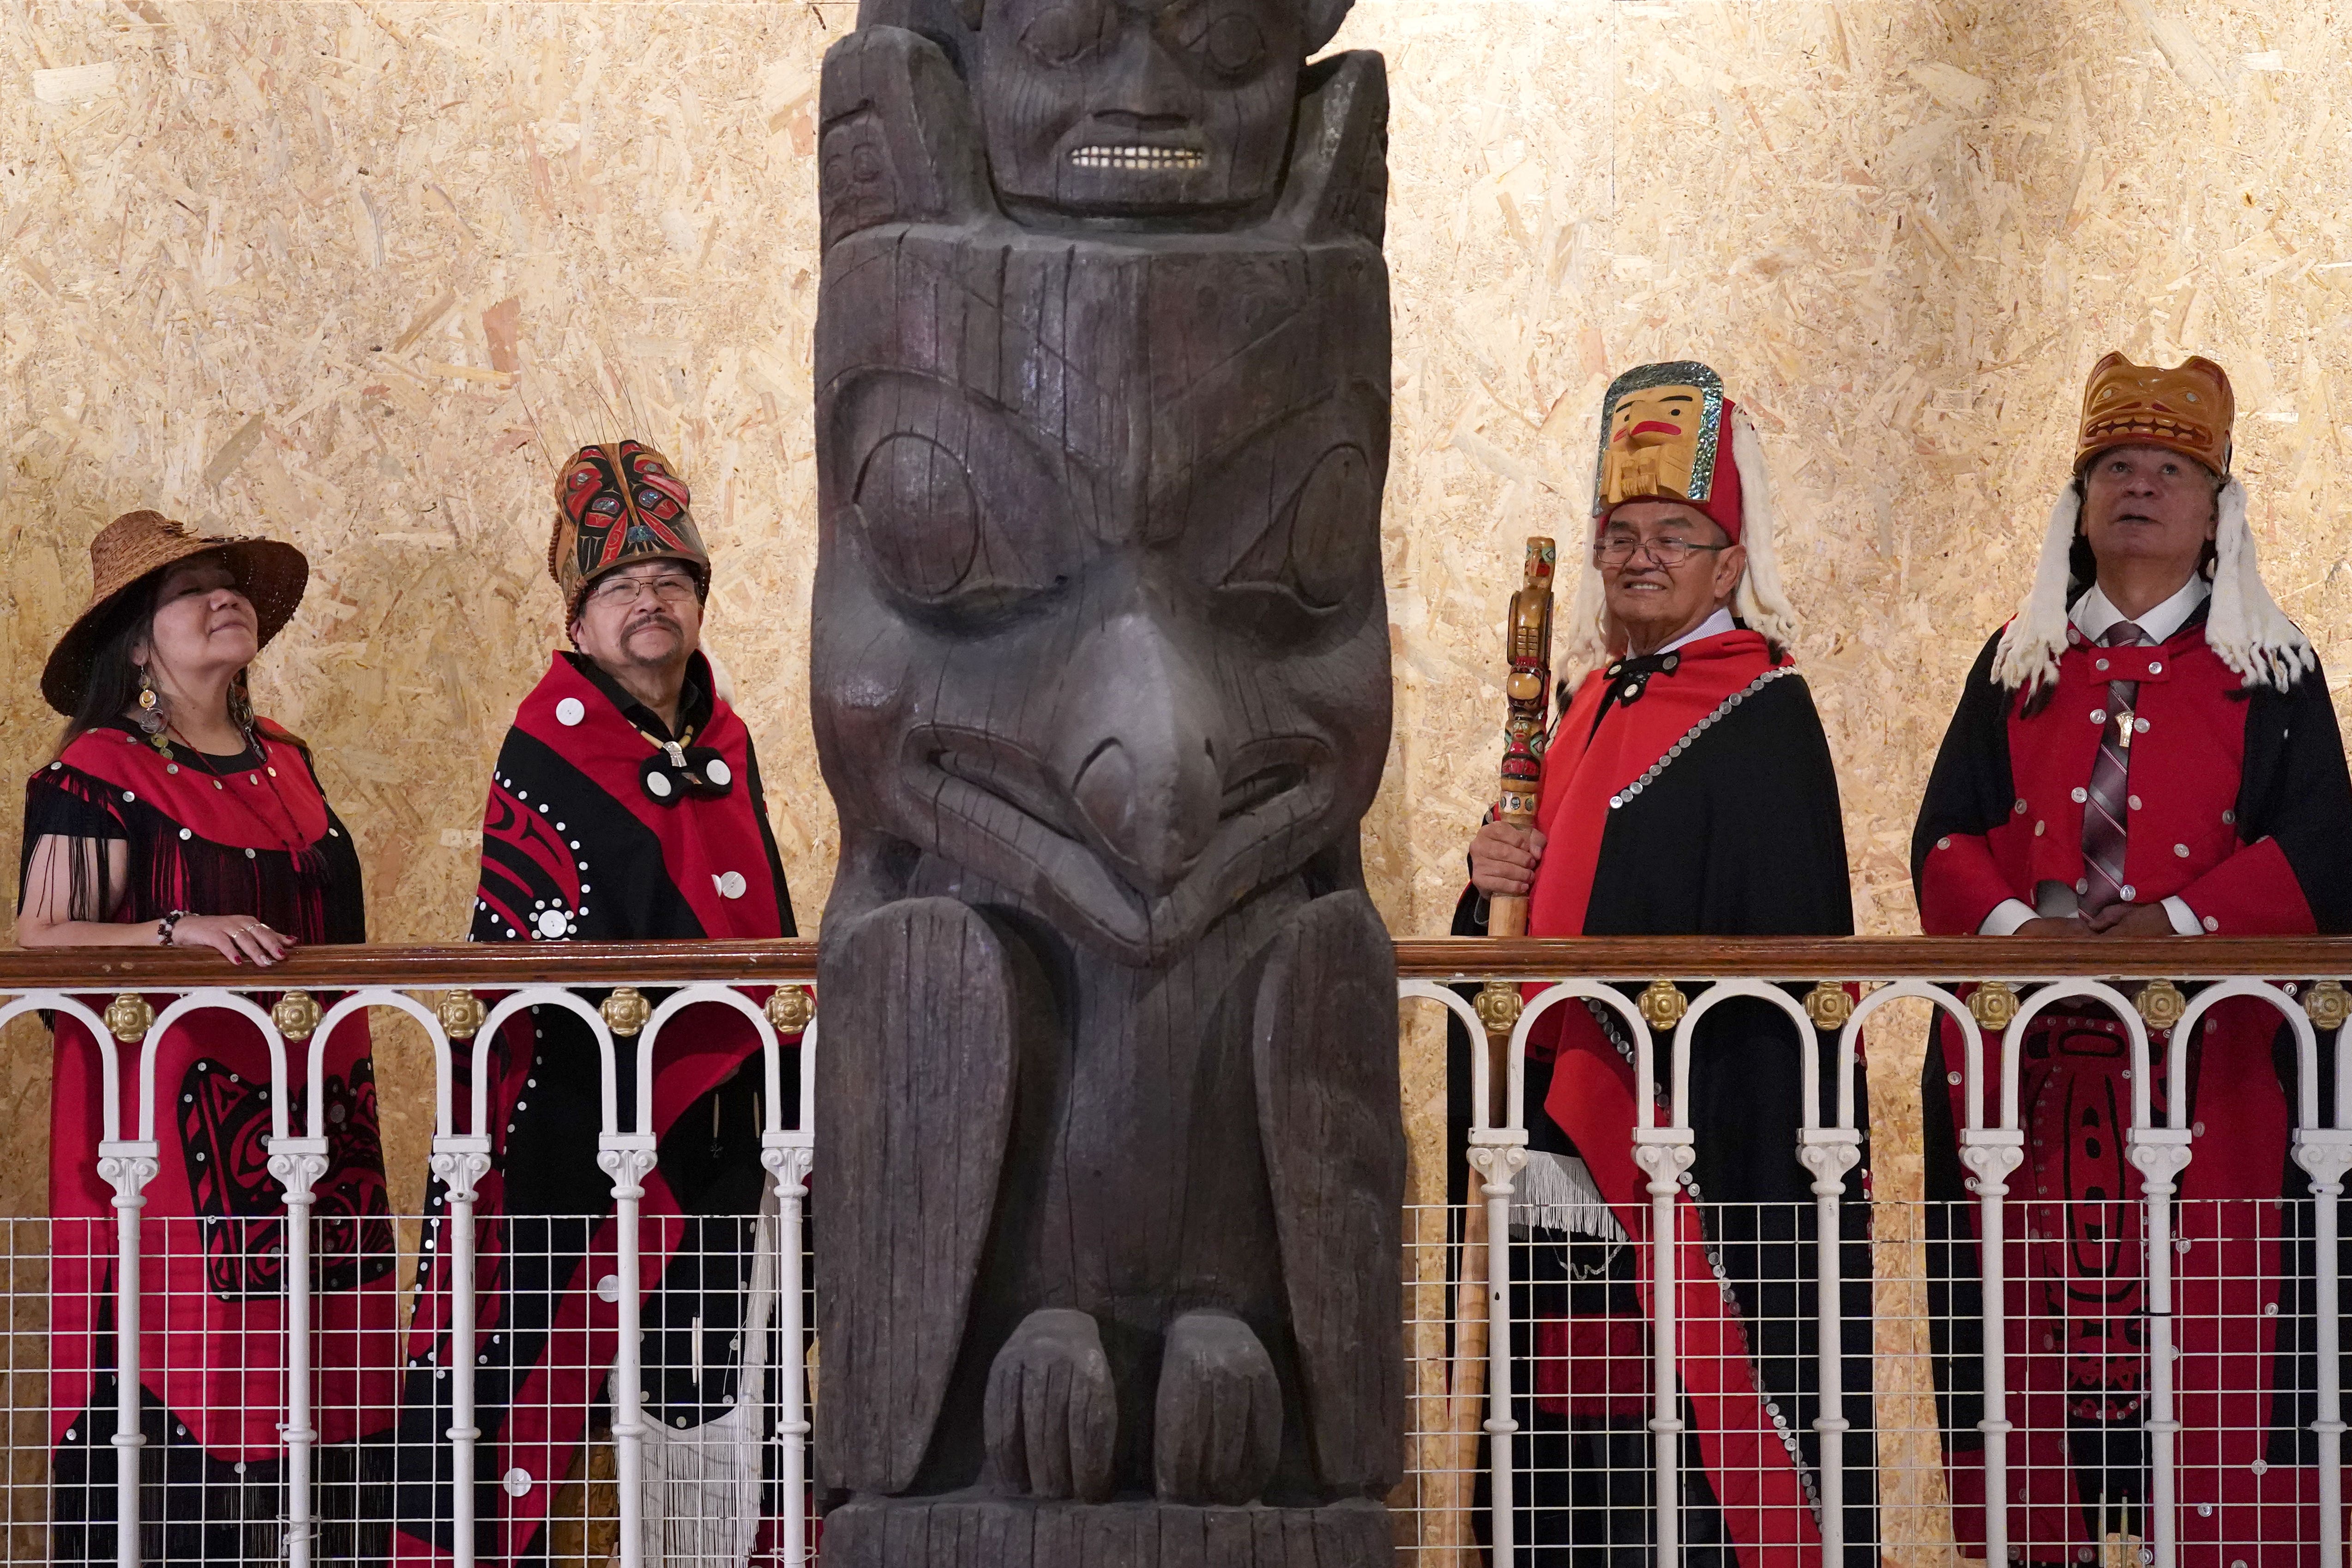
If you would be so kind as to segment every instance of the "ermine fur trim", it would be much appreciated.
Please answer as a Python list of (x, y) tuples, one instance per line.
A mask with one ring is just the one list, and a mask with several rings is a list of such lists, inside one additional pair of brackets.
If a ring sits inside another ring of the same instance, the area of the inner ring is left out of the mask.
[[(2205, 641), (2248, 687), (2266, 684), (2283, 692), (2317, 662), (2307, 638), (2277, 606), (2261, 578), (2242, 483), (2231, 476), (2218, 494), (2214, 566)], [(2069, 627), (2070, 554), (2079, 524), (2081, 503), (2071, 484), (2052, 508), (2032, 588), (2026, 601), (2001, 635), (1990, 674), (1997, 684), (2030, 694), (2056, 680)]]

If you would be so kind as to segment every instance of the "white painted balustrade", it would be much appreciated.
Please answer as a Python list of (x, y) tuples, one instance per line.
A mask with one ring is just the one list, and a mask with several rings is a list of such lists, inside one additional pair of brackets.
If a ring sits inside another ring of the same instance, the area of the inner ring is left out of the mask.
[[(2132, 1070), (2127, 1156), (2140, 1176), (2147, 1345), (2146, 1562), (2181, 1564), (2180, 1414), (2175, 1400), (2175, 1208), (2180, 1174), (2198, 1155), (2184, 1051), (2166, 1052), (2166, 1113), (2155, 1113), (2148, 1017), (2183, 1040), (2219, 1002), (2249, 998), (2276, 1009), (2299, 1067), (2291, 1155), (2313, 1180), (2310, 1335), (2321, 1370), (2310, 1432), (2318, 1458), (2313, 1561), (2343, 1565), (2340, 1197), (2352, 1158), (2352, 1089), (2344, 992), (2331, 981), (2218, 973), (2063, 973), (2019, 962), (2021, 944), (1917, 944), (1936, 960), (1904, 966), (1905, 943), (1868, 944), (1869, 963), (1829, 973), (1811, 943), (1803, 972), (1769, 972), (1771, 943), (1745, 943), (1735, 971), (1706, 979), (1703, 948), (1677, 946), (1664, 972), (1698, 975), (1669, 983), (1620, 944), (1404, 944), (1401, 1017), (1434, 1004), (1486, 1048), (1469, 1051), (1471, 1127), (1464, 1150), (1488, 1245), (1458, 1311), (1484, 1322), (1484, 1497), (1471, 1521), (1466, 1483), (1433, 1505), (1425, 1475), (1399, 1491), (1401, 1552), (1432, 1562), (1525, 1562), (1515, 1531), (1527, 1501), (1514, 1459), (1528, 1367), (1514, 1357), (1512, 1210), (1528, 1162), (1527, 1049), (1530, 1032), (1553, 1008), (1592, 1005), (1633, 1041), (1639, 1115), (1629, 1151), (1649, 1183), (1647, 1343), (1654, 1561), (1683, 1562), (1686, 1408), (1681, 1396), (1675, 1202), (1695, 1152), (1688, 1098), (1694, 1034), (1713, 1008), (1740, 997), (1782, 1010), (1803, 1045), (1803, 1122), (1795, 1156), (1812, 1176), (1820, 1544), (1807, 1561), (1844, 1560), (1845, 1432), (1874, 1416), (1845, 1387), (1840, 1322), (1845, 1206), (1885, 1200), (1857, 1187), (1864, 1136), (1857, 1092), (1862, 1039), (1897, 1002), (1946, 1018), (1963, 1046), (1959, 1158), (1973, 1180), (1982, 1309), (1984, 1544), (1996, 1563), (2019, 1539), (2003, 1320), (2018, 1195), (2009, 1186), (2026, 1156), (2018, 1068), (2027, 1029), (2050, 1008), (2070, 1000), (2101, 1003), (2127, 1033)], [(807, 944), (770, 944), (771, 967), (728, 949), (696, 977), (672, 953), (630, 983), (625, 949), (608, 949), (581, 983), (613, 994), (601, 1007), (558, 985), (500, 985), (493, 1006), (425, 977), (466, 962), (453, 950), (407, 950), (414, 961), (338, 986), (327, 955), (304, 959), (301, 988), (283, 993), (153, 975), (71, 974), (34, 987), (0, 970), (0, 1024), (41, 1009), (73, 1015), (99, 1040), (106, 1098), (98, 1173), (114, 1192), (118, 1562), (141, 1561), (140, 1368), (142, 1193), (158, 1171), (156, 1072), (143, 1041), (194, 1010), (224, 1008), (250, 1020), (270, 1052), (268, 1168), (287, 1193), (283, 1555), (298, 1568), (319, 1560), (310, 1492), (318, 1436), (312, 1382), (312, 1203), (329, 1161), (324, 1052), (336, 1028), (370, 1009), (401, 1013), (429, 1040), (434, 1067), (430, 1169), (444, 1186), (454, 1389), (446, 1440), (457, 1477), (473, 1476), (478, 1432), (468, 1347), (478, 1347), (475, 1207), (490, 1164), (488, 1051), (473, 1051), (469, 1082), (455, 1082), (453, 1041), (488, 1036), (525, 1009), (566, 1009), (595, 1040), (603, 1119), (597, 1149), (616, 1204), (617, 1357), (607, 1379), (622, 1568), (656, 1560), (643, 1516), (645, 1430), (638, 1367), (643, 1249), (637, 1209), (656, 1158), (652, 1087), (655, 1053), (685, 1009), (719, 1006), (742, 1013), (759, 1037), (764, 1077), (762, 1155), (781, 1218), (775, 1384), (769, 1435), (776, 1509), (772, 1562), (807, 1562), (808, 1392), (803, 1386), (803, 1215), (814, 1152), (813, 998), (789, 983), (761, 1006), (746, 996), (813, 973)], [(454, 1486), (454, 1558), (462, 1568), (490, 1555), (478, 1535), (473, 1487)], [(635, 1035), (634, 1124), (621, 1125), (617, 1077)], [(2000, 979), (1954, 967), (1974, 952), (2013, 967)], [(781, 1117), (787, 1065), (801, 1077), (797, 1125)], [(1413, 1454), (1426, 1469), (1438, 1436), (1417, 1419)], [(2322, 1053), (2333, 1056), (2333, 1103), (2322, 1104)], [(293, 1061), (307, 1062), (299, 1104), (289, 1094)], [(1998, 1079), (1988, 1078), (1987, 1038), (2002, 1041)], [(1833, 1094), (1822, 1094), (1822, 1051), (1833, 1052)], [(12, 1492), (14, 1524), (39, 1511)], [(1992, 980), (1962, 1001), (1958, 980)], [(806, 1027), (795, 1061), (782, 1037)]]

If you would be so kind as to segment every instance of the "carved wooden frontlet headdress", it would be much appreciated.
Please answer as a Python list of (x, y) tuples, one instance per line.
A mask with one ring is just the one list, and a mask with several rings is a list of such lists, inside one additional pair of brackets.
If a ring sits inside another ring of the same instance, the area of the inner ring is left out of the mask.
[[(1678, 361), (1638, 366), (1616, 377), (1604, 394), (1600, 416), (1591, 515), (1593, 534), (1616, 507), (1636, 500), (1661, 499), (1690, 505), (1720, 526), (1730, 540), (1744, 547), (1748, 563), (1731, 606), (1741, 622), (1785, 648), (1794, 642), (1798, 620), (1780, 579), (1775, 543), (1775, 515), (1761, 446), (1748, 414), (1726, 396), (1718, 372), (1699, 361)], [(1588, 549), (1576, 598), (1565, 619), (1565, 642), (1557, 663), (1563, 671), (1580, 670), (1612, 657), (1601, 582)]]

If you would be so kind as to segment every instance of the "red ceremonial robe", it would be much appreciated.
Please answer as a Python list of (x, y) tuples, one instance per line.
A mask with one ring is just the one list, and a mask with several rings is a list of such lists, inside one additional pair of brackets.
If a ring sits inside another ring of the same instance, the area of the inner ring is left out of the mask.
[[(611, 1180), (594, 1166), (601, 1115), (594, 1037), (571, 1013), (541, 1008), (509, 1020), (488, 1048), (493, 1169), (478, 1186), (477, 1343), (461, 1354), (449, 1343), (448, 1291), (437, 1227), (431, 1227), (403, 1406), (396, 1554), (406, 1560), (438, 1560), (451, 1550), (448, 1460), (439, 1437), (451, 1423), (446, 1366), (471, 1365), (477, 1390), (477, 1517), (485, 1560), (514, 1560), (540, 1550), (552, 1495), (571, 1473), (616, 1352)], [(498, 760), (485, 819), (483, 862), (472, 934), (476, 940), (757, 938), (794, 934), (749, 733), (697, 655), (682, 704), (683, 770), (652, 737), (660, 724), (580, 655), (562, 653), (521, 706)], [(647, 1311), (642, 1389), (648, 1423), (688, 1433), (734, 1411), (743, 1360), (746, 1325), (716, 1320), (749, 1286), (727, 1270), (750, 1255), (750, 1224), (767, 1178), (758, 1163), (761, 1083), (756, 1031), (738, 1012), (716, 1006), (694, 1009), (664, 1030), (653, 1085), (659, 1165), (645, 1184), (641, 1279), (648, 1300), (669, 1294), (699, 1303), (677, 1324)], [(634, 1128), (631, 1040), (618, 1052), (622, 1128)], [(788, 1060), (782, 1070), (785, 1124), (793, 1122), (798, 1069)], [(471, 1053), (461, 1046), (456, 1061), (463, 1125)]]
[[(2182, 897), (2208, 931), (2245, 936), (2352, 930), (2352, 789), (2325, 679), (2314, 669), (2285, 694), (2246, 686), (2207, 643), (2201, 610), (2161, 646), (2108, 649), (2071, 640), (2047, 699), (2027, 703), (1990, 680), (1998, 633), (1979, 656), (1935, 766), (1915, 835), (1912, 863), (1925, 931), (1971, 935), (2005, 898), (2033, 905), (2040, 883), (2074, 886), (2083, 875), (2084, 796), (2105, 724), (2109, 680), (2137, 680), (2125, 873), (2136, 903)], [(2295, 1068), (2275, 1010), (2253, 1000), (2220, 1004), (2189, 1049), (2190, 1121), (2200, 1134), (2178, 1187), (2175, 1322), (2180, 1552), (2184, 1568), (2309, 1568), (2317, 1562), (2308, 1284), (2312, 1267), (2306, 1182), (2288, 1156)], [(2031, 1563), (2070, 1563), (2096, 1546), (2103, 1491), (2111, 1528), (2146, 1536), (2143, 1185), (2125, 1149), (2130, 1117), (2127, 1036), (2095, 1004), (2063, 1004), (2030, 1032), (2020, 1076), (2028, 1161), (2011, 1178), (2005, 1312), (2013, 1506), (2009, 1540)], [(1965, 1125), (1960, 1040), (1947, 1022), (1931, 1041), (1923, 1078), (1930, 1228), (1930, 1316), (1958, 1537), (1982, 1552), (1985, 1503), (1975, 1200), (1963, 1184), (1954, 1129)], [(2168, 1032), (2151, 1031), (2156, 1124), (2166, 1121)], [(1997, 1115), (2001, 1052), (1998, 1036), (1986, 1040), (1987, 1117)]]
[[(1589, 674), (1567, 705), (1546, 753), (1538, 824), (1548, 839), (1530, 901), (1533, 935), (1850, 933), (1851, 909), (1834, 776), (1817, 716), (1793, 666), (1758, 634), (1742, 628)], [(1809, 1359), (1810, 1245), (1798, 1266), (1799, 1227), (1810, 1225), (1810, 1178), (1795, 1160), (1801, 1086), (1795, 1030), (1769, 1004), (1736, 999), (1701, 1022), (1694, 1055), (1692, 1114), (1700, 1156), (1677, 1202), (1681, 1396), (1725, 1539), (1744, 1566), (1820, 1563)], [(1647, 1321), (1653, 1309), (1647, 1180), (1632, 1157), (1640, 1089), (1614, 1016), (1572, 1001), (1549, 1011), (1530, 1038), (1530, 1139), (1538, 1153), (1565, 1135), (1627, 1238), (1633, 1292), (1608, 1309), (1574, 1306), (1580, 1287), (1567, 1285), (1568, 1312), (1536, 1306), (1534, 1403), (1551, 1415), (1631, 1422), (1648, 1415)], [(1846, 1358), (1849, 1560), (1868, 1561), (1873, 1540), (1867, 1352)], [(1581, 1495), (1537, 1507), (1525, 1532), (1545, 1544), (1598, 1545), (1601, 1525), (1544, 1517), (1601, 1508)], [(1866, 1333), (1868, 1263), (1856, 1201), (1848, 1317)], [(1609, 1544), (1639, 1547), (1644, 1523), (1607, 1524)], [(1662, 1039), (1656, 1066), (1663, 1082), (1669, 1057)], [(1644, 1451), (1613, 1462), (1646, 1467)], [(1703, 1217), (1701, 1201), (1729, 1206)]]
[[(282, 1523), (282, 1423), (286, 1416), (283, 1187), (267, 1170), (272, 1092), (269, 1053), (258, 1030), (242, 1017), (207, 1009), (120, 1052), (120, 1136), (138, 1135), (141, 1056), (152, 1053), (159, 1166), (141, 1215), (140, 1373), (150, 1467), (161, 1462), (163, 1551), (171, 1561), (269, 1550)], [(181, 746), (167, 758), (125, 724), (88, 730), (28, 780), (26, 852), (51, 833), (96, 848), (110, 839), (124, 843), (129, 877), (119, 903), (105, 909), (94, 857), (74, 872), (75, 917), (145, 924), (176, 909), (208, 915), (253, 915), (305, 944), (364, 941), (359, 865), (350, 837), (325, 801), (306, 751), (264, 719), (256, 753), (206, 759)], [(59, 1451), (53, 1555), (59, 1561), (113, 1560), (115, 1192), (96, 1170), (103, 1106), (100, 1047), (78, 1021), (56, 1017), (50, 1166), (52, 1217), (50, 1437)], [(313, 1425), (325, 1451), (385, 1434), (392, 1422), (397, 1333), (394, 1250), (365, 1016), (341, 1024), (325, 1049), (329, 1162), (313, 1212)], [(348, 1549), (356, 1457), (321, 1452), (318, 1475), (344, 1484), (320, 1494), (325, 1546)], [(287, 1052), (291, 1133), (307, 1133), (308, 1046)], [(261, 978), (222, 963), (223, 983)], [(101, 1013), (110, 997), (79, 998)], [(173, 998), (146, 998), (159, 1014)]]

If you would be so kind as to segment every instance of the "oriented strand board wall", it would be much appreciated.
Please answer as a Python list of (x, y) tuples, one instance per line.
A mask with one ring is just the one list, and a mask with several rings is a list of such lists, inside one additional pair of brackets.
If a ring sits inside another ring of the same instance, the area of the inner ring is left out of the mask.
[[(1387, 52), (1394, 99), (1391, 237), (1398, 357), (1387, 560), (1401, 702), (1388, 786), (1368, 826), (1374, 893), (1398, 932), (1442, 932), (1461, 878), (1461, 843), (1493, 790), (1500, 609), (1527, 531), (1579, 532), (1596, 398), (1610, 371), (1649, 358), (1705, 357), (1758, 416), (1780, 485), (1788, 579), (1810, 625), (1801, 651), (1842, 765), (1858, 911), (1865, 930), (1913, 928), (1904, 852), (1914, 803), (1961, 672), (2025, 587), (2042, 513), (2063, 476), (2081, 376), (2103, 350), (2216, 356), (2239, 380), (2239, 452), (2271, 585), (2337, 668), (2346, 665), (2345, 366), (2352, 245), (2336, 214), (2352, 204), (2352, 43), (2327, 7), (2285, 0), (1361, 0), (1340, 42)], [(551, 454), (584, 438), (646, 434), (689, 475), (720, 581), (710, 628), (761, 744), (778, 831), (805, 925), (822, 904), (835, 831), (806, 738), (803, 667), (814, 526), (807, 352), (814, 295), (812, 86), (823, 47), (850, 25), (848, 4), (558, 5), (14, 3), (0, 19), (0, 515), (7, 563), (0, 766), (27, 770), (53, 742), (34, 684), (47, 646), (87, 591), (86, 538), (131, 506), (293, 538), (315, 563), (310, 600), (258, 671), (267, 708), (310, 737), (366, 853), (373, 928), (383, 939), (453, 938), (463, 927), (483, 777), (508, 714), (559, 634), (543, 567)], [(1916, 1141), (1899, 1111), (1916, 1054), (1880, 1051), (1882, 1191), (1916, 1179)], [(38, 1126), (47, 1073), (29, 1036), (0, 1061), (0, 1102)], [(0, 1202), (37, 1212), (39, 1149), (19, 1137), (0, 1164)], [(1424, 1038), (1409, 1079), (1424, 1151), (1443, 1087)], [(418, 1147), (412, 1113), (392, 1127), (396, 1152)]]

